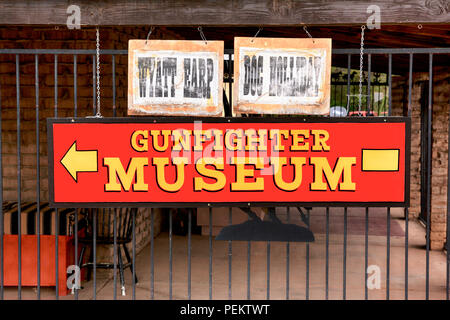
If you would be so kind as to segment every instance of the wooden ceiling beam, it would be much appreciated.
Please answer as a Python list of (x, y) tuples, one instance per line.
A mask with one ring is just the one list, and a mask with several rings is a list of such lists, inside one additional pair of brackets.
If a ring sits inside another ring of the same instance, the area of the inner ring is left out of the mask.
[(120, 25), (135, 25), (173, 26), (177, 25), (228, 26), (263, 26), (327, 25), (358, 25), (365, 24), (373, 12), (367, 9), (372, 5), (376, 5), (380, 8), (381, 24), (395, 24), (416, 23), (425, 24), (446, 23), (450, 22), (450, 6), (448, 0), (379, 0), (375, 2), (364, 0), (307, 0), (303, 1), (291, 0), (141, 0), (101, 0), (97, 1), (85, 0), (70, 1), (66, 0), (0, 0), (0, 25), (65, 25), (70, 14), (66, 11), (70, 5), (75, 4), (80, 7), (81, 19), (81, 25), (101, 25), (105, 26)]

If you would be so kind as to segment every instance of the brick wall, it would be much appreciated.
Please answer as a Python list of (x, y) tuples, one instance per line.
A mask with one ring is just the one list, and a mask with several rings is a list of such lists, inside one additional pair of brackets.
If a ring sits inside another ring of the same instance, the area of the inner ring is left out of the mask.
[[(21, 201), (37, 201), (37, 163), (35, 73), (35, 55), (19, 55), (20, 91), (20, 125)], [(18, 201), (17, 140), (16, 56), (0, 54), (0, 94), (2, 149), (3, 201)], [(96, 49), (96, 29), (69, 30), (65, 28), (43, 27), (0, 27), (0, 49)], [(39, 99), (38, 103), (39, 113), (40, 197), (41, 201), (48, 201), (48, 183), (46, 118), (55, 116), (55, 55), (39, 55)], [(74, 59), (72, 55), (57, 55), (57, 77), (58, 81), (57, 98), (57, 117), (75, 117), (74, 100)], [(93, 114), (93, 56), (77, 55), (77, 117), (84, 117)], [(145, 39), (149, 28), (120, 27), (105, 28), (100, 29), (101, 49), (128, 49), (128, 39)], [(101, 56), (101, 111), (104, 116), (113, 116), (112, 60), (111, 56)], [(117, 116), (127, 116), (127, 55), (117, 55), (115, 63), (116, 87), (116, 104)], [(136, 243), (138, 251), (148, 243), (150, 231), (150, 217), (149, 210), (140, 210), (136, 218)], [(158, 28), (151, 35), (151, 39), (179, 39), (177, 35)], [(155, 235), (159, 232), (161, 221), (161, 212), (155, 211)], [(99, 260), (104, 256), (111, 256), (109, 252), (99, 249)]]
[[(21, 195), (23, 201), (34, 201), (36, 197), (37, 172), (36, 167), (36, 119), (35, 82), (35, 55), (20, 55), (19, 64), (20, 79), (21, 153), (22, 176), (21, 181)], [(3, 190), (4, 200), (17, 201), (17, 141), (16, 72), (15, 55), (0, 55), (0, 102), (2, 118)], [(49, 28), (9, 27), (0, 27), (0, 49), (95, 49), (95, 29), (83, 30), (73, 30)], [(46, 123), (46, 118), (55, 116), (55, 100), (54, 77), (55, 59), (54, 55), (39, 55), (39, 113), (41, 172), (40, 171), (41, 198), (44, 202), (48, 197)], [(62, 117), (75, 116), (74, 103), (74, 64), (72, 55), (58, 55), (58, 65), (57, 116)], [(77, 57), (77, 116), (82, 117), (93, 114), (93, 73), (92, 56), (81, 55)], [(127, 49), (129, 39), (145, 38), (148, 30), (141, 28), (123, 27), (125, 28), (107, 28), (100, 30), (101, 49)], [(101, 99), (102, 115), (113, 116), (112, 61), (111, 56), (101, 56)], [(116, 56), (116, 104), (117, 116), (125, 116), (127, 111), (127, 55)], [(152, 34), (152, 38), (176, 38), (176, 36), (156, 29)]]
[[(450, 76), (446, 68), (438, 67), (433, 68), (433, 104), (432, 149), (431, 214), (430, 218), (431, 224), (430, 245), (432, 249), (442, 249), (445, 243), (446, 231), (447, 193), (447, 188), (448, 140), (449, 102), (450, 87), (449, 82)], [(420, 199), (421, 170), (420, 166), (421, 148), (421, 99), (422, 83), (430, 81), (428, 72), (415, 72), (412, 78), (411, 111), (411, 168), (410, 173), (411, 189), (411, 195), (410, 218), (418, 218), (421, 210)], [(408, 77), (393, 78), (393, 86), (392, 90), (393, 98), (393, 115), (401, 115), (407, 109), (408, 89)]]

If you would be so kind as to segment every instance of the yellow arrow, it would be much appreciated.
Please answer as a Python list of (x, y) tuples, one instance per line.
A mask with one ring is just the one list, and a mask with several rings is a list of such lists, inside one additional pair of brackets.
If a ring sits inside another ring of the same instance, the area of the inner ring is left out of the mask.
[(77, 182), (77, 176), (78, 172), (97, 172), (98, 169), (97, 150), (85, 150), (81, 151), (77, 150), (76, 141), (75, 141), (60, 161), (61, 163), (76, 182)]

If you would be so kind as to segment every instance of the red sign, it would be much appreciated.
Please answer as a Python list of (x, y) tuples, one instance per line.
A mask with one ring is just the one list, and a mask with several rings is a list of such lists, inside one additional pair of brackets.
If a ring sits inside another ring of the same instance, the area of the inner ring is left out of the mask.
[(155, 118), (63, 119), (48, 119), (50, 203), (55, 207), (124, 206), (166, 206), (243, 205), (254, 204), (271, 206), (293, 204), (308, 206), (320, 205), (343, 206), (359, 205), (384, 206), (403, 206), (409, 204), (409, 120), (405, 118), (335, 118), (321, 117), (313, 118), (294, 117), (290, 118), (211, 118), (195, 121), (191, 119)]

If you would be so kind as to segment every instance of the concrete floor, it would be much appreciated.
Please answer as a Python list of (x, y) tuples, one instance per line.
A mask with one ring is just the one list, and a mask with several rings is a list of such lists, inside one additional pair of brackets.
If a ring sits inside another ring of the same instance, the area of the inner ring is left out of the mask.
[[(347, 267), (347, 299), (364, 299), (365, 227), (364, 209), (357, 208), (348, 210)], [(326, 245), (324, 209), (314, 209), (311, 215), (311, 229), (315, 235), (315, 241), (309, 245), (310, 258), (309, 263), (309, 299), (325, 299)], [(369, 299), (386, 299), (386, 208), (371, 208), (369, 215), (369, 238), (368, 265), (378, 265), (381, 271), (380, 289), (367, 290)], [(405, 239), (403, 234), (405, 223), (401, 210), (392, 209), (391, 215), (390, 260), (390, 299), (405, 299)], [(425, 299), (426, 271), (425, 228), (417, 221), (409, 221), (409, 277), (409, 299)], [(329, 299), (343, 299), (343, 209), (332, 208), (330, 213), (329, 258)], [(209, 299), (209, 240), (208, 236), (192, 235), (191, 267), (191, 299)], [(169, 299), (169, 238), (167, 233), (162, 233), (154, 240), (154, 299)], [(228, 299), (229, 285), (228, 242), (213, 240), (212, 269), (212, 299)], [(251, 242), (250, 283), (251, 299), (267, 299), (267, 242)], [(188, 299), (187, 236), (173, 236), (173, 256), (172, 289), (173, 299)], [(306, 243), (290, 243), (289, 271), (289, 299), (305, 299), (306, 285)], [(270, 299), (286, 299), (286, 243), (274, 242), (270, 244)], [(247, 299), (247, 242), (232, 242), (232, 299)], [(442, 251), (430, 251), (430, 299), (445, 299), (446, 277), (446, 253)], [(150, 245), (137, 254), (136, 270), (139, 282), (136, 286), (136, 299), (151, 299)], [(98, 274), (97, 281), (97, 299), (112, 299), (114, 282), (111, 277)], [(132, 284), (131, 271), (125, 269), (126, 297), (120, 295), (119, 277), (117, 277), (117, 299), (132, 299)], [(84, 288), (79, 291), (79, 299), (93, 299), (93, 280), (82, 284)], [(22, 288), (22, 299), (35, 299), (36, 294), (35, 288)], [(55, 294), (53, 288), (41, 288), (41, 299), (55, 299)], [(17, 288), (5, 288), (5, 299), (17, 299)], [(302, 224), (296, 209), (291, 209), (291, 223)], [(282, 221), (286, 221), (286, 211), (282, 208), (277, 210), (277, 215)], [(75, 299), (72, 294), (59, 299)]]

